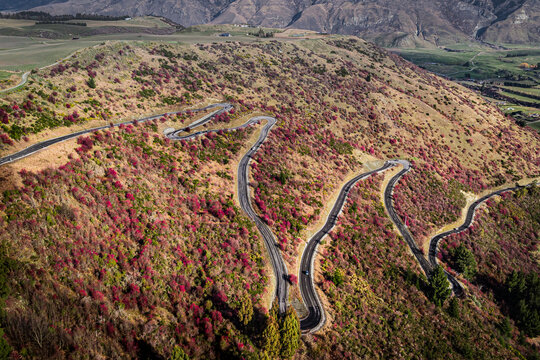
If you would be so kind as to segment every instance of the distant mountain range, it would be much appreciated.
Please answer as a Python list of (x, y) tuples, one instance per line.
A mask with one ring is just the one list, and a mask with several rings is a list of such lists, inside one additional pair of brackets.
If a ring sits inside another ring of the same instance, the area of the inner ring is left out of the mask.
[(32, 9), (58, 14), (92, 13), (108, 15), (127, 15), (131, 16), (152, 15), (164, 16), (185, 26), (207, 23), (219, 24), (232, 23), (246, 23), (279, 28), (294, 27), (325, 32), (357, 35), (385, 46), (420, 46), (441, 45), (475, 39), (498, 43), (540, 43), (540, 0), (321, 0), (97, 0), (0, 0), (0, 10), (11, 11)]

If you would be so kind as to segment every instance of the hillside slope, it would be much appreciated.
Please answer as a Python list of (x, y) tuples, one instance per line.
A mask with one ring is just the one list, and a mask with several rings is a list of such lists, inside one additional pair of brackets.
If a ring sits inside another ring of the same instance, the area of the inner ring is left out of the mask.
[[(54, 1), (41, 6), (18, 4), (19, 9), (31, 8), (56, 14), (89, 12), (110, 15), (125, 15), (136, 16), (153, 14), (167, 17), (185, 26), (211, 22), (219, 24), (242, 23), (282, 28), (290, 27), (335, 33), (357, 35), (366, 39), (375, 40), (378, 44), (388, 46), (428, 46), (445, 44), (478, 38), (490, 41), (504, 43), (532, 43), (540, 41), (540, 4), (538, 0), (498, 1), (493, 0), (475, 1), (468, 0), (450, 1), (412, 1), (380, 0), (367, 2), (359, 1), (331, 0), (312, 1), (300, 0), (291, 1), (279, 0), (262, 1), (258, 0), (209, 0), (183, 1), (161, 0), (157, 1), (109, 0), (90, 1), (86, 0), (69, 0), (64, 2)], [(11, 9), (15, 6), (9, 1), (1, 0), (0, 9)]]
[[(358, 38), (340, 36), (326, 39), (279, 42), (200, 44), (131, 43), (109, 42), (86, 50), (56, 66), (36, 72), (25, 88), (2, 97), (1, 155), (7, 155), (36, 141), (126, 118), (225, 101), (233, 103), (235, 112), (214, 119), (207, 127), (229, 128), (261, 112), (275, 117), (278, 122), (251, 160), (249, 185), (254, 209), (273, 231), (290, 273), (294, 275), (304, 242), (321, 222), (334, 194), (348, 178), (378, 160), (405, 158), (414, 166), (405, 184), (414, 195), (412, 216), (419, 229), (433, 228), (457, 213), (463, 191), (474, 192), (540, 175), (539, 134), (516, 125), (475, 93), (427, 72)], [(35, 358), (78, 356), (88, 348), (93, 357), (150, 355), (168, 357), (177, 350), (196, 358), (255, 358), (267, 349), (259, 339), (272, 295), (272, 277), (261, 240), (250, 221), (238, 210), (234, 180), (239, 157), (249, 148), (260, 124), (239, 132), (222, 132), (191, 141), (169, 142), (162, 133), (168, 128), (180, 128), (197, 116), (188, 114), (134, 126), (106, 129), (87, 138), (63, 144), (67, 157), (57, 147), (0, 168), (2, 191), (0, 234), (10, 275), (2, 292), (7, 316), (0, 319), (12, 347), (29, 351)], [(328, 310), (333, 316), (312, 342), (308, 336), (300, 346), (297, 357), (355, 358), (367, 355), (430, 358), (444, 348), (487, 358), (507, 358), (527, 347), (514, 339), (494, 341), (496, 325), (503, 316), (491, 300), (477, 293), (478, 303), (466, 299), (462, 318), (451, 319), (429, 301), (424, 291), (421, 271), (392, 227), (378, 198), (379, 181), (366, 183), (365, 198), (353, 197), (356, 206), (346, 212), (328, 243), (333, 273), (338, 266), (348, 283), (336, 290), (323, 272), (315, 276), (316, 285), (333, 301)], [(30, 333), (44, 331), (51, 345), (43, 346)], [(299, 304), (297, 286), (291, 285), (291, 303)], [(421, 336), (428, 325), (434, 337)], [(369, 352), (360, 346), (364, 339), (370, 343)], [(347, 296), (349, 284), (358, 296)], [(392, 281), (393, 295), (384, 291)], [(366, 313), (365, 320), (349, 322)], [(388, 259), (394, 260), (399, 268), (392, 268)], [(354, 245), (362, 250), (351, 255)], [(319, 257), (316, 268), (326, 263)], [(423, 337), (425, 345), (414, 342)]]

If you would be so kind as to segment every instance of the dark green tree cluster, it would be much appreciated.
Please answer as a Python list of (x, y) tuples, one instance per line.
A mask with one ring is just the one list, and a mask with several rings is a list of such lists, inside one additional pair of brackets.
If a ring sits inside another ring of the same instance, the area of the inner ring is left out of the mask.
[[(5, 13), (0, 13), (0, 18), (11, 19), (20, 19), (40, 21), (61, 21), (78, 20), (82, 19), (87, 20), (107, 21), (111, 21), (124, 20), (128, 15), (120, 16), (112, 16), (92, 14), (81, 14), (79, 13), (75, 15), (52, 15), (48, 13), (39, 11), (21, 11), (23, 12)], [(17, 2), (23, 3), (26, 5), (27, 0), (14, 1), (11, 5), (16, 5), (13, 7), (17, 7)]]
[(508, 277), (506, 281), (507, 295), (507, 301), (510, 308), (510, 314), (514, 319), (521, 330), (529, 336), (534, 337), (540, 335), (540, 276), (535, 273), (526, 274), (522, 272), (513, 271)]
[(36, 25), (47, 24), (59, 24), (66, 25), (81, 26), (86, 27), (87, 25), (87, 23), (83, 22), (71, 22), (53, 21), (39, 21), (35, 22)]
[(293, 357), (297, 350), (299, 345), (300, 335), (300, 331), (299, 320), (297, 315), (293, 308), (289, 308), (281, 325), (280, 331), (281, 339), (281, 356), (287, 359)]
[(451, 298), (451, 299), (448, 306), (448, 314), (454, 318), (459, 318), (460, 314), (459, 302), (457, 298), (455, 296)]
[(262, 335), (262, 347), (269, 359), (276, 359), (281, 358), (288, 359), (293, 357), (298, 349), (300, 338), (300, 328), (298, 316), (292, 308), (289, 308), (283, 319), (279, 319), (279, 308), (277, 302), (274, 302), (268, 318), (267, 319), (267, 323)]
[(268, 31), (270, 32), (265, 32), (261, 27), (258, 32), (250, 34), (261, 38), (269, 38), (274, 37), (274, 32)]
[(433, 271), (429, 279), (428, 291), (428, 295), (435, 305), (441, 307), (444, 303), (447, 298), (451, 295), (452, 291), (450, 287), (450, 284), (442, 267), (439, 264)]
[(451, 251), (451, 256), (453, 260), (454, 267), (458, 272), (462, 273), (464, 277), (470, 280), (476, 275), (477, 271), (477, 263), (473, 254), (473, 253), (462, 244)]
[(279, 327), (278, 320), (271, 316), (268, 316), (267, 323), (262, 335), (263, 342), (262, 347), (263, 349), (270, 358), (275, 359), (279, 357), (281, 344), (280, 343)]

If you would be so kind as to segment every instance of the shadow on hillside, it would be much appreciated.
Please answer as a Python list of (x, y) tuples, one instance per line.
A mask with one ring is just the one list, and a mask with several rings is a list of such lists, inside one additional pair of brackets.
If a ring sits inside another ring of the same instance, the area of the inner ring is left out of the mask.
[[(259, 336), (263, 331), (266, 324), (267, 315), (258, 308), (253, 306), (253, 315), (251, 321), (246, 325), (240, 322), (238, 315), (238, 311), (230, 306), (228, 302), (222, 301), (215, 296), (211, 299), (217, 310), (221, 312), (224, 318), (232, 322), (237, 329), (244, 335), (251, 339), (255, 343), (257, 343)], [(219, 341), (216, 341), (215, 345), (219, 351), (223, 353), (223, 359), (234, 359), (239, 357), (232, 349), (229, 351), (219, 348)]]
[(399, 274), (406, 283), (412, 286), (414, 286), (420, 291), (427, 297), (429, 298), (428, 282), (426, 278), (423, 274), (419, 274), (408, 268), (407, 269), (400, 267), (399, 270)]

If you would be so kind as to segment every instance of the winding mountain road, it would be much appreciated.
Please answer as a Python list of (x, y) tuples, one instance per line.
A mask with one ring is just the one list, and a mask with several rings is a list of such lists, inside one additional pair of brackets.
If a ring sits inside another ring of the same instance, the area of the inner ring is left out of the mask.
[(28, 72), (23, 73), (21, 80), (18, 84), (13, 86), (9, 88), (0, 90), (0, 93), (7, 92), (8, 92), (17, 88), (25, 84), (27, 80), (29, 75), (30, 75), (30, 71), (26, 71)]
[(242, 158), (238, 167), (238, 196), (241, 208), (255, 223), (261, 234), (264, 240), (270, 257), (276, 280), (276, 296), (278, 300), (280, 313), (285, 313), (287, 308), (288, 296), (288, 272), (276, 239), (272, 231), (261, 219), (255, 212), (252, 207), (249, 194), (249, 183), (248, 178), (249, 164), (253, 155), (259, 148), (267, 137), (270, 130), (276, 123), (276, 118), (264, 116), (259, 116), (250, 120), (267, 120), (267, 123), (262, 130), (258, 140)]
[[(405, 160), (396, 160), (395, 162), (403, 165), (403, 169), (390, 180), (384, 192), (384, 205), (392, 221), (398, 229), (403, 238), (406, 242), (417, 261), (428, 278), (437, 264), (433, 264), (427, 260), (422, 251), (418, 247), (408, 228), (403, 223), (401, 219), (397, 214), (393, 206), (393, 192), (396, 184), (411, 168), (410, 163)], [(463, 293), (463, 289), (460, 283), (456, 280), (454, 276), (445, 271), (446, 276), (450, 283), (455, 294), (459, 296)]]
[[(105, 126), (97, 127), (80, 131), (62, 136), (40, 142), (32, 145), (16, 153), (0, 158), (0, 166), (9, 163), (16, 161), (33, 154), (52, 145), (75, 138), (90, 133), (109, 128), (110, 124)], [(205, 111), (216, 108), (217, 110), (196, 121), (195, 123), (190, 125), (190, 129), (204, 124), (209, 121), (212, 117), (230, 109), (231, 105), (227, 103), (220, 103), (207, 106), (200, 109), (190, 110), (193, 112), (198, 112)], [(154, 120), (166, 116), (185, 113), (188, 111), (182, 111), (178, 112), (171, 112), (130, 121), (114, 124), (112, 126), (117, 127), (121, 125), (125, 125)]]
[[(313, 281), (313, 265), (319, 243), (334, 227), (352, 188), (356, 183), (376, 173), (382, 172), (395, 166), (402, 165), (403, 169), (391, 178), (384, 191), (384, 205), (392, 221), (396, 226), (428, 278), (437, 263), (436, 257), (440, 240), (449, 235), (463, 231), (471, 225), (477, 208), (481, 203), (494, 196), (521, 188), (522, 186), (511, 187), (495, 191), (475, 201), (468, 209), (465, 222), (457, 228), (437, 235), (431, 239), (428, 260), (417, 245), (408, 229), (397, 214), (393, 206), (393, 191), (397, 182), (412, 168), (407, 160), (388, 160), (379, 168), (356, 176), (343, 186), (324, 225), (308, 242), (303, 252), (299, 269), (299, 286), (303, 300), (308, 311), (308, 315), (300, 320), (300, 327), (303, 333), (311, 333), (320, 329), (325, 321), (325, 314)], [(252, 157), (266, 139), (271, 129), (276, 123), (276, 119), (268, 116), (254, 116), (240, 126), (226, 129), (205, 130), (181, 136), (182, 132), (190, 131), (207, 123), (215, 116), (233, 108), (230, 103), (219, 103), (188, 111), (198, 112), (216, 109), (182, 129), (172, 131), (164, 134), (171, 140), (189, 140), (208, 133), (223, 131), (233, 131), (266, 121), (256, 142), (242, 157), (239, 164), (237, 176), (238, 196), (241, 208), (256, 225), (264, 240), (272, 265), (276, 281), (276, 291), (275, 295), (278, 300), (280, 313), (285, 313), (288, 303), (288, 272), (275, 237), (271, 230), (255, 212), (250, 202), (249, 183), (249, 165)], [(57, 143), (78, 137), (85, 134), (109, 128), (110, 126), (101, 126), (58, 137), (34, 144), (16, 153), (0, 158), (0, 166), (19, 160)], [(187, 111), (171, 112), (116, 124), (112, 126), (126, 125), (158, 119), (164, 116), (186, 113)], [(460, 295), (464, 291), (459, 283), (451, 274), (446, 273), (456, 295)]]
[(400, 164), (404, 167), (400, 172), (391, 178), (384, 191), (384, 205), (392, 221), (398, 229), (404, 239), (426, 275), (429, 276), (432, 270), (430, 263), (426, 259), (414, 240), (411, 233), (403, 223), (401, 219), (397, 214), (393, 206), (393, 192), (396, 184), (406, 173), (410, 171), (411, 167), (409, 162), (405, 160), (396, 160), (395, 162)]
[[(286, 312), (288, 299), (288, 272), (276, 239), (272, 231), (255, 212), (251, 204), (249, 193), (249, 165), (252, 157), (266, 139), (271, 129), (276, 124), (276, 119), (268, 116), (258, 116), (250, 119), (245, 123), (237, 127), (226, 129), (200, 131), (189, 135), (181, 136), (177, 134), (185, 130), (183, 129), (166, 134), (171, 140), (188, 140), (205, 134), (224, 130), (231, 131), (246, 127), (253, 124), (259, 123), (263, 120), (267, 121), (260, 134), (256, 142), (246, 153), (239, 162), (237, 177), (238, 196), (241, 208), (256, 225), (264, 240), (272, 265), (276, 281), (276, 298), (278, 299), (279, 309), (282, 314)], [(213, 115), (211, 114), (206, 116), (209, 119), (202, 118), (194, 123), (190, 124), (189, 128), (193, 128), (194, 125), (199, 126), (208, 121)], [(233, 107), (229, 105), (219, 111), (228, 110)]]
[[(27, 82), (28, 78), (31, 73), (31, 71), (26, 71), (28, 72), (23, 73), (21, 80), (17, 85), (11, 87), (6, 89), (0, 90), (0, 93), (8, 92), (22, 86)], [(37, 70), (42, 70), (56, 65), (62, 62), (63, 61), (68, 59), (75, 55), (77, 52), (76, 50), (75, 52), (62, 59), (59, 60), (54, 63), (41, 67)]]
[[(198, 112), (216, 109), (216, 110), (204, 116), (185, 127), (165, 134), (170, 140), (189, 140), (208, 133), (223, 131), (234, 131), (266, 120), (267, 124), (263, 128), (257, 141), (246, 153), (240, 161), (238, 169), (238, 195), (241, 208), (254, 222), (262, 235), (270, 257), (276, 280), (276, 296), (278, 300), (280, 312), (285, 314), (288, 298), (288, 272), (274, 235), (270, 229), (255, 212), (251, 205), (249, 194), (249, 164), (253, 155), (259, 148), (268, 136), (270, 129), (276, 124), (276, 119), (268, 116), (258, 116), (250, 119), (242, 125), (232, 128), (226, 129), (206, 130), (186, 135), (178, 135), (181, 133), (206, 124), (215, 116), (234, 108), (230, 103), (218, 103), (190, 111)], [(0, 166), (24, 158), (50, 146), (89, 133), (109, 128), (111, 126), (101, 126), (58, 137), (34, 144), (16, 153), (0, 158)], [(118, 126), (154, 120), (165, 116), (185, 113), (188, 111), (180, 111), (161, 114), (132, 121), (124, 122), (112, 125)]]
[(351, 190), (356, 183), (374, 174), (382, 172), (396, 165), (391, 161), (387, 161), (383, 166), (378, 169), (357, 175), (343, 186), (333, 207), (329, 214), (325, 223), (321, 229), (309, 240), (302, 255), (300, 267), (299, 280), (299, 285), (303, 301), (309, 312), (308, 315), (300, 320), (300, 327), (303, 332), (315, 332), (324, 324), (325, 320), (324, 310), (316, 291), (313, 279), (313, 264), (317, 248), (322, 239), (333, 229), (336, 224), (338, 216), (341, 214), (346, 200)]
[(531, 185), (527, 185), (525, 186), (519, 186), (509, 187), (504, 189), (498, 190), (484, 196), (477, 200), (468, 208), (465, 220), (462, 225), (458, 227), (453, 229), (436, 235), (430, 240), (429, 253), (429, 261), (433, 267), (437, 266), (437, 260), (438, 246), (441, 240), (446, 237), (452, 234), (459, 233), (465, 230), (471, 226), (474, 219), (475, 213), (478, 207), (484, 202), (494, 196), (500, 195), (505, 192), (518, 190), (518, 189), (526, 187)]

